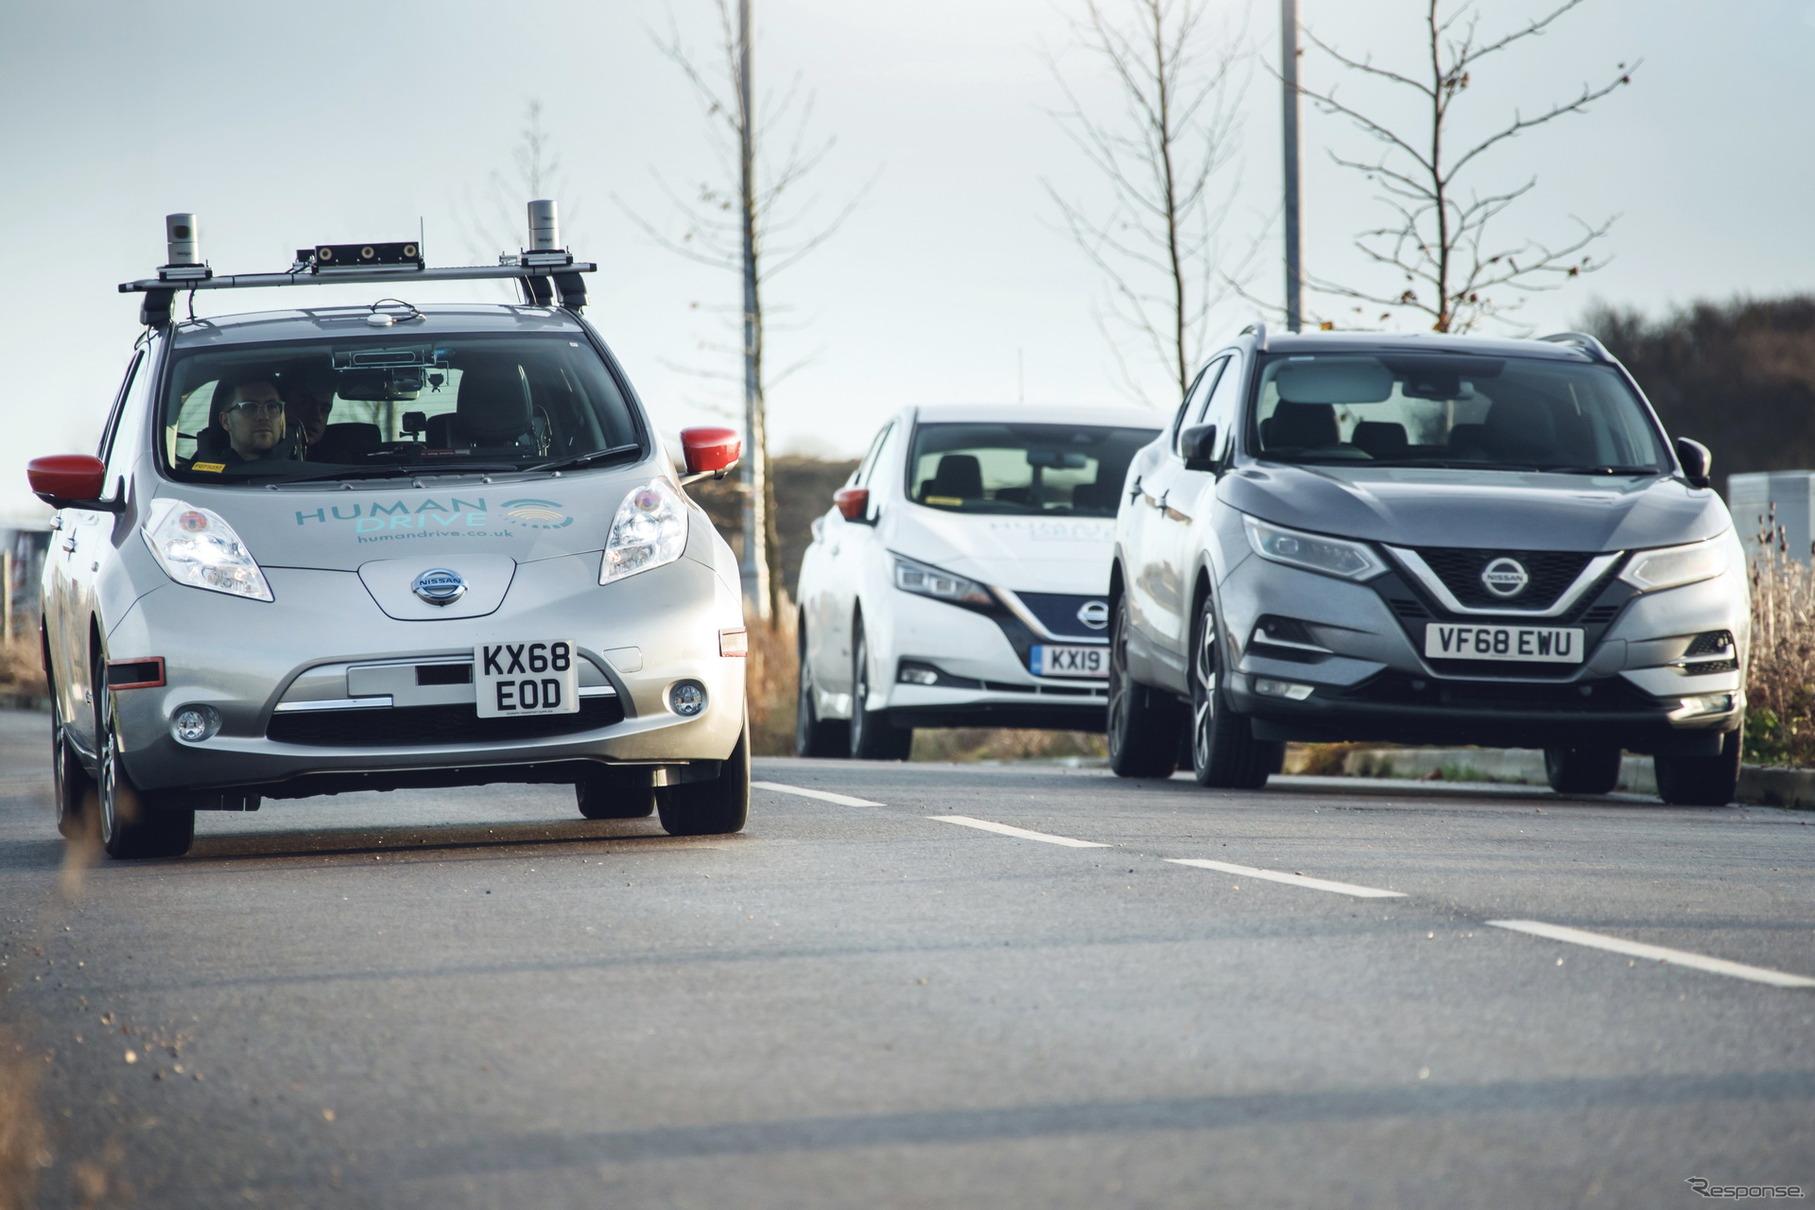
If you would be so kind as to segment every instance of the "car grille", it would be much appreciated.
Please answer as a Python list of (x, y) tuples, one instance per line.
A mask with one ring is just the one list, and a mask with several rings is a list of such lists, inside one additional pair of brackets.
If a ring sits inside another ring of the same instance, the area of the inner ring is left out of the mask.
[(406, 747), (468, 743), (489, 744), (583, 732), (615, 724), (625, 718), (621, 701), (614, 697), (582, 699), (578, 713), (502, 718), (480, 718), (471, 704), (423, 706), (365, 710), (303, 711), (274, 714), (266, 734), (272, 741), (311, 746), (350, 747)]
[(1545, 710), (1560, 714), (1591, 716), (1596, 714), (1657, 708), (1657, 701), (1620, 679), (1560, 684), (1507, 681), (1459, 681), (1426, 679), (1390, 672), (1378, 675), (1349, 692), (1351, 699), (1396, 704), (1441, 706), (1472, 709)]
[[(1017, 592), (1015, 596), (1051, 635), (1095, 642), (1103, 641), (1107, 634), (1107, 599), (1100, 596), (1023, 592)], [(1104, 627), (1099, 629), (1088, 626), (1078, 618), (1080, 609), (1093, 601), (1103, 604)]]
[[(1452, 548), (1417, 548), (1416, 552), (1460, 603), (1466, 607), (1529, 611), (1549, 608), (1577, 578), (1589, 561), (1596, 557), (1593, 553)], [(1523, 591), (1511, 598), (1499, 597), (1487, 590), (1480, 577), (1490, 563), (1499, 558), (1514, 558), (1524, 567), (1530, 579)]]

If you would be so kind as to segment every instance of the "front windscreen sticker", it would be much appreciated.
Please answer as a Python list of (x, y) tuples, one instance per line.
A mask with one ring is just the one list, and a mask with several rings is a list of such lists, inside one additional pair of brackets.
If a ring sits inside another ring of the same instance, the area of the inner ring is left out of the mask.
[(226, 468), (225, 463), (205, 462), (195, 462), (190, 465), (189, 469), (198, 472), (222, 473)]
[(512, 537), (521, 529), (558, 529), (573, 525), (575, 518), (557, 501), (524, 498), (508, 500), (494, 505), (484, 497), (471, 498), (449, 497), (444, 500), (356, 502), (295, 511), (295, 524), (300, 527), (324, 525), (355, 535), (361, 543), (430, 537), (436, 534), (481, 537)]

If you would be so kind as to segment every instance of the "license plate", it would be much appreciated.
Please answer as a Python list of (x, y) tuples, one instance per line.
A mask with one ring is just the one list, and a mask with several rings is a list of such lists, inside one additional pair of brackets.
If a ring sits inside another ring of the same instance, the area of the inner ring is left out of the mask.
[(1433, 623), (1426, 626), (1425, 656), (1436, 658), (1527, 662), (1580, 663), (1584, 658), (1584, 630), (1576, 628), (1456, 625)]
[(1031, 652), (1031, 670), (1035, 675), (1083, 678), (1106, 678), (1108, 674), (1108, 646), (1071, 646), (1035, 645)]
[(579, 710), (577, 661), (572, 644), (566, 640), (478, 645), (474, 652), (474, 678), (478, 717), (489, 718), (574, 713)]

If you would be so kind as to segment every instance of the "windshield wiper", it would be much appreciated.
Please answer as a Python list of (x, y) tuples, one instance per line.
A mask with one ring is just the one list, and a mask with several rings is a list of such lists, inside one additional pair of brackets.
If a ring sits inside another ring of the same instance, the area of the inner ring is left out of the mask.
[(527, 472), (540, 472), (561, 471), (580, 468), (622, 458), (626, 455), (640, 453), (642, 447), (637, 442), (625, 445), (534, 465), (524, 468)]
[(1664, 473), (1660, 468), (1652, 466), (1594, 465), (1545, 467), (1539, 468), (1546, 473), (1623, 476), (1628, 475), (1655, 475)]
[(384, 479), (388, 478), (409, 479), (424, 475), (514, 473), (526, 469), (513, 464), (458, 464), (450, 462), (411, 466), (345, 467), (308, 474), (273, 479), (279, 483), (296, 483), (340, 480)]

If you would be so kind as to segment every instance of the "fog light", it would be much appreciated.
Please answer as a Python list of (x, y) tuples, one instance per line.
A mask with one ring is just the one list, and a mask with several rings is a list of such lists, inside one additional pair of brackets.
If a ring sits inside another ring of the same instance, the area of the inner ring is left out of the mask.
[(697, 716), (703, 712), (707, 704), (707, 694), (704, 686), (697, 681), (688, 680), (677, 683), (669, 688), (668, 697), (670, 708), (678, 715), (689, 718)]
[(926, 686), (936, 685), (939, 680), (939, 673), (935, 668), (922, 664), (903, 663), (898, 670), (898, 682)]
[(1730, 713), (1735, 707), (1735, 695), (1728, 693), (1707, 694), (1681, 698), (1679, 708), (1670, 712), (1669, 718), (1678, 719)]
[(172, 734), (181, 742), (194, 743), (208, 740), (219, 732), (221, 725), (220, 715), (214, 708), (206, 705), (191, 705), (180, 708), (173, 716), (171, 722)]
[(1253, 683), (1254, 693), (1263, 696), (1298, 701), (1304, 700), (1312, 694), (1313, 686), (1270, 678), (1255, 678)]

